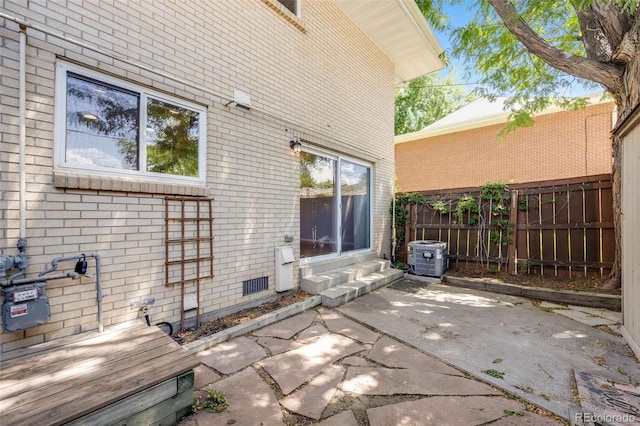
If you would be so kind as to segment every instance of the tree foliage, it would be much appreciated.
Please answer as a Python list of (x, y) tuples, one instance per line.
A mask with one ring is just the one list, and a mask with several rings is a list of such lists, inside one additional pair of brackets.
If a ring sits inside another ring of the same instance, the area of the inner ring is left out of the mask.
[(430, 74), (410, 81), (407, 85), (396, 92), (395, 99), (395, 134), (398, 135), (417, 131), (460, 108), (472, 100), (472, 96), (460, 86), (455, 86), (453, 77), (443, 78), (436, 74)]
[[(488, 98), (507, 95), (511, 98), (507, 106), (512, 112), (512, 121), (506, 130), (533, 124), (533, 114), (553, 105), (568, 108), (584, 107), (584, 101), (571, 99), (567, 90), (570, 86), (578, 84), (593, 88), (601, 87), (611, 95), (616, 103), (619, 120), (627, 117), (640, 103), (640, 16), (638, 12), (639, 0), (524, 0), (516, 2), (509, 0), (483, 0), (473, 3), (470, 13), (474, 16), (465, 27), (451, 29), (453, 50), (449, 53), (455, 57), (463, 58), (468, 66), (466, 75), (477, 74), (482, 86), (477, 93)], [(608, 285), (620, 285), (620, 170), (621, 158), (620, 141), (613, 137), (614, 226), (617, 240), (616, 259)], [(444, 0), (415, 0), (417, 4), (432, 27), (439, 30), (448, 29), (447, 17), (442, 13)], [(447, 2), (460, 4), (463, 0), (451, 0)]]

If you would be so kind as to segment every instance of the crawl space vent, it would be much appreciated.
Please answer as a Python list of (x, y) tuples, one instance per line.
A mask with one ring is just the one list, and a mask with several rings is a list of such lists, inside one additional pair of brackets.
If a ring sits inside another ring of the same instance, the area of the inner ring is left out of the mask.
[(269, 286), (268, 280), (268, 276), (257, 278), (243, 281), (243, 296), (245, 296), (259, 292), (267, 290)]

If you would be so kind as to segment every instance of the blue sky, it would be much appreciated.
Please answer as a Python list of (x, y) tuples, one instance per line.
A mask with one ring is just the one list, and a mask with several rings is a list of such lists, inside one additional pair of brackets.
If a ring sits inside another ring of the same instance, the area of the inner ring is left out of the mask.
[[(449, 22), (452, 29), (464, 26), (472, 18), (475, 11), (469, 11), (470, 7), (474, 2), (468, 0), (462, 3), (453, 5), (447, 2), (443, 6), (444, 11), (449, 17)], [(458, 83), (475, 83), (479, 80), (473, 77), (463, 80), (464, 71), (464, 65), (463, 60), (450, 57), (451, 63), (455, 69), (454, 76)], [(450, 52), (450, 45), (448, 32), (439, 32), (434, 29), (433, 31), (444, 50)], [(571, 93), (572, 96), (580, 96), (587, 95), (603, 91), (599, 89), (585, 89), (580, 86), (576, 86)], [(448, 68), (439, 72), (440, 76), (447, 77), (451, 72)], [(470, 91), (477, 87), (477, 85), (469, 84), (465, 88)]]

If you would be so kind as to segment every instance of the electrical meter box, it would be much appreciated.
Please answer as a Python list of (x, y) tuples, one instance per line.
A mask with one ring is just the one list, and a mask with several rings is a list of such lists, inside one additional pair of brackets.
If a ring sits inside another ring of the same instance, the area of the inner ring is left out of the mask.
[(5, 331), (11, 332), (18, 331), (38, 326), (47, 322), (50, 317), (50, 307), (48, 299), (45, 293), (45, 282), (21, 285), (4, 288), (3, 290), (4, 301), (2, 307), (2, 311), (3, 327)]
[(447, 264), (447, 247), (445, 242), (432, 240), (419, 240), (409, 242), (408, 247), (408, 262), (410, 273), (423, 276), (440, 277), (446, 272)]

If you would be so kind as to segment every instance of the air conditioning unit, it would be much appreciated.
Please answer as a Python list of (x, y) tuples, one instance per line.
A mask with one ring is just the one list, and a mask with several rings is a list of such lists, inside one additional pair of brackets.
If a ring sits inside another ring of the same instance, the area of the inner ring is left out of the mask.
[(440, 277), (446, 272), (447, 262), (447, 247), (445, 242), (430, 240), (409, 241), (408, 248), (408, 258), (409, 272), (416, 275), (436, 277)]

